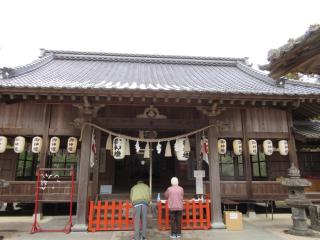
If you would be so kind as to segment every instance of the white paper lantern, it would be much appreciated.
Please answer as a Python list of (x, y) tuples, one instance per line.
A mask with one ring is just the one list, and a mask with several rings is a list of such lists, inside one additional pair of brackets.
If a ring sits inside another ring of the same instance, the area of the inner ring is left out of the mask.
[(0, 153), (4, 153), (6, 151), (7, 141), (7, 137), (3, 136), (0, 136)]
[(257, 155), (258, 151), (258, 148), (257, 141), (252, 139), (248, 141), (248, 147), (250, 156), (251, 155)]
[(119, 137), (115, 137), (113, 140), (113, 157), (116, 159), (123, 159), (125, 157), (125, 153), (126, 139)]
[(68, 140), (67, 145), (67, 149), (68, 153), (74, 154), (75, 152), (76, 154), (77, 148), (78, 139), (75, 137), (69, 137)]
[(227, 148), (227, 143), (225, 139), (219, 139), (218, 142), (218, 153), (222, 155), (225, 154), (226, 154)]
[(263, 143), (263, 148), (264, 154), (268, 156), (272, 155), (273, 151), (273, 144), (271, 140), (265, 140)]
[(175, 150), (177, 158), (180, 161), (187, 161), (189, 158), (189, 154), (190, 152), (185, 150), (187, 150), (189, 149), (186, 149), (187, 141), (189, 141), (185, 138), (179, 138), (181, 139), (177, 139), (175, 145)]
[(41, 152), (43, 142), (42, 137), (37, 136), (33, 138), (32, 141), (32, 152), (35, 153), (40, 153), (40, 150)]
[(280, 155), (281, 155), (285, 156), (288, 155), (289, 151), (288, 145), (288, 141), (286, 140), (280, 140), (278, 143), (279, 151)]
[(238, 139), (234, 140), (233, 141), (233, 150), (235, 155), (241, 155), (242, 153), (242, 141)]
[(22, 153), (24, 151), (25, 147), (25, 138), (21, 136), (17, 136), (15, 139), (14, 144), (14, 152), (18, 153)]
[(54, 153), (58, 153), (60, 146), (60, 138), (58, 137), (52, 137), (50, 140), (50, 145), (49, 149), (51, 153), (56, 154)]

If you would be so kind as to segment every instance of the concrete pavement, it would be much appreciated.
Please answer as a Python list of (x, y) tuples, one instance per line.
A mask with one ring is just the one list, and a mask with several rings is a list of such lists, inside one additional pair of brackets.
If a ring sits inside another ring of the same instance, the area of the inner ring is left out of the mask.
[[(276, 214), (273, 221), (269, 218), (266, 219), (265, 215), (257, 215), (257, 219), (244, 219), (244, 231), (213, 230), (205, 231), (183, 231), (183, 240), (207, 240), (211, 239), (220, 240), (309, 240), (313, 238), (301, 237), (297, 237), (285, 234), (283, 230), (288, 229), (291, 224), (291, 219), (289, 214)], [(31, 234), (29, 233), (32, 223), (31, 217), (0, 217), (0, 236), (2, 235), (4, 239), (29, 240), (55, 240), (59, 239), (82, 240), (128, 240), (132, 236), (132, 232), (107, 232), (85, 233), (72, 233), (68, 234), (60, 233), (41, 233)], [(66, 217), (59, 216), (49, 217), (50, 216), (42, 218), (40, 226), (48, 228), (62, 228), (66, 221)], [(169, 239), (169, 232), (160, 232), (155, 229), (148, 229), (148, 240), (158, 240)]]

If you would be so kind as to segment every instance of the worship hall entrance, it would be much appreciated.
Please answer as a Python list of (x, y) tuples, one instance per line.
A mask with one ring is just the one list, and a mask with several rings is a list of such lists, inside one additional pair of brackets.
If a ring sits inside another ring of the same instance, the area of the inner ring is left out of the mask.
[[(184, 187), (187, 194), (193, 196), (195, 193), (195, 179), (193, 173), (197, 168), (196, 150), (195, 141), (195, 136), (189, 136), (190, 146), (189, 158), (185, 161), (178, 161), (174, 148), (174, 142), (162, 142), (159, 147), (158, 143), (149, 143), (149, 147), (148, 154), (146, 154), (146, 143), (139, 142), (140, 151), (137, 151), (137, 142), (133, 141), (129, 141), (129, 145), (130, 149), (123, 159), (115, 159), (112, 155), (112, 150), (106, 150), (103, 144), (101, 146), (99, 164), (99, 184), (98, 193), (109, 199), (121, 197), (128, 197), (131, 188), (138, 180), (142, 180), (147, 184), (151, 186), (153, 195), (160, 193), (162, 198), (162, 194), (170, 184), (170, 179), (174, 176), (178, 177), (180, 184)], [(163, 138), (171, 136), (177, 136), (186, 133), (181, 131), (164, 131), (160, 129), (154, 130), (146, 130), (126, 131), (121, 129), (120, 132), (130, 136), (138, 136), (142, 139), (155, 138)], [(101, 133), (101, 139), (102, 143), (106, 143), (108, 138), (108, 133)], [(168, 145), (171, 151), (170, 156), (168, 153)]]

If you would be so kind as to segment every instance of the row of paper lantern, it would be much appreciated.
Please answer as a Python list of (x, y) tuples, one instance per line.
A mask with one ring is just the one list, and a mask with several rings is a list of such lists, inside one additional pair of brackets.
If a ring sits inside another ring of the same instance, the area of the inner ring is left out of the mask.
[[(264, 140), (263, 143), (263, 150), (264, 154), (269, 156), (272, 155), (274, 150), (273, 143), (271, 140)], [(280, 155), (288, 155), (289, 150), (288, 145), (288, 141), (286, 140), (281, 140), (279, 141), (278, 142), (278, 147)], [(248, 146), (249, 154), (252, 155), (257, 155), (258, 151), (258, 146), (257, 141), (252, 139), (248, 141)], [(232, 141), (233, 149), (235, 155), (241, 155), (243, 150), (242, 145), (242, 141), (238, 139)], [(219, 139), (218, 142), (218, 153), (224, 155), (222, 154), (226, 154), (227, 148), (227, 141), (224, 139)]]
[[(129, 140), (119, 137), (115, 137), (111, 144), (111, 136), (109, 136), (107, 142), (107, 149), (111, 150), (112, 147), (112, 154), (115, 159), (123, 159), (126, 155), (130, 155), (130, 149)], [(178, 160), (184, 161), (188, 159), (190, 150), (190, 143), (188, 138), (181, 138), (176, 140), (175, 146), (175, 150)], [(17, 136), (14, 141), (14, 151), (17, 153), (21, 153), (24, 151), (26, 142), (25, 138), (21, 136)], [(34, 153), (40, 153), (42, 147), (43, 141), (42, 137), (37, 136), (32, 139), (32, 143), (31, 150)], [(75, 153), (77, 149), (78, 138), (73, 137), (69, 137), (67, 144), (67, 153)], [(60, 137), (52, 137), (50, 140), (50, 145), (49, 149), (51, 153), (58, 153), (60, 146)], [(274, 149), (272, 140), (263, 140), (263, 151), (265, 155), (272, 155)], [(279, 153), (282, 155), (288, 155), (289, 150), (287, 140), (280, 140), (278, 143)], [(249, 155), (256, 155), (258, 152), (257, 140), (249, 140), (248, 143)], [(242, 141), (238, 139), (233, 140), (233, 150), (236, 155), (242, 155)], [(224, 139), (218, 139), (218, 154), (226, 154), (227, 148), (227, 141)], [(0, 136), (0, 153), (5, 152), (7, 145), (7, 137), (3, 136)], [(167, 141), (166, 152), (166, 156), (171, 157), (171, 151), (170, 146)], [(149, 158), (149, 143), (147, 143), (145, 151), (145, 158)], [(157, 145), (157, 152), (160, 153), (161, 151), (161, 146), (159, 142)], [(137, 141), (136, 145), (137, 152), (139, 152), (140, 147), (137, 144), (140, 145)]]
[[(26, 141), (25, 137), (21, 136), (17, 136), (14, 140), (14, 144), (13, 148), (15, 153), (20, 153), (24, 152), (26, 143)], [(42, 137), (37, 136), (32, 138), (31, 151), (34, 153), (40, 153), (41, 149), (42, 149), (43, 141)], [(67, 147), (67, 152), (72, 154), (76, 153), (77, 147), (78, 139), (74, 137), (70, 137), (68, 138)], [(52, 137), (50, 140), (50, 144), (49, 149), (50, 153), (58, 153), (60, 146), (60, 138), (58, 137)], [(0, 153), (4, 153), (6, 150), (7, 145), (8, 141), (6, 136), (0, 136)]]

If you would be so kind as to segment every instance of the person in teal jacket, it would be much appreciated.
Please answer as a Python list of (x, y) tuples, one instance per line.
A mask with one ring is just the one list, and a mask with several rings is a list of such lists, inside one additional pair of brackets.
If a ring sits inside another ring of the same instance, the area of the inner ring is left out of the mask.
[[(131, 188), (130, 195), (130, 199), (134, 208), (134, 240), (146, 240), (146, 236), (147, 216), (147, 211), (149, 203), (151, 198), (150, 194), (150, 190), (149, 186), (144, 183), (143, 181), (139, 180), (136, 185), (135, 185)], [(142, 225), (141, 231), (140, 229), (140, 225)]]

